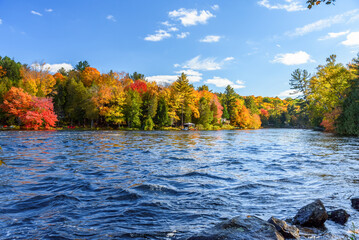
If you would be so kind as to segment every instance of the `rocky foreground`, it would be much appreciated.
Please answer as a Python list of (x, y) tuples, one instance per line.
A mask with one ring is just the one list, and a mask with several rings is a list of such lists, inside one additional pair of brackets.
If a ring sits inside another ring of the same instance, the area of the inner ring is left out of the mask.
[[(297, 213), (294, 218), (285, 221), (272, 217), (267, 221), (254, 216), (236, 217), (218, 224), (213, 228), (191, 237), (187, 240), (243, 240), (254, 239), (273, 240), (296, 239), (304, 238), (326, 239), (331, 238), (330, 233), (322, 234), (323, 230), (325, 229), (324, 224), (327, 220), (334, 221), (335, 223), (344, 225), (348, 220), (350, 216), (344, 209), (339, 209), (332, 211), (327, 211), (321, 200), (319, 199), (301, 208)], [(351, 198), (352, 207), (359, 211), (359, 198)]]

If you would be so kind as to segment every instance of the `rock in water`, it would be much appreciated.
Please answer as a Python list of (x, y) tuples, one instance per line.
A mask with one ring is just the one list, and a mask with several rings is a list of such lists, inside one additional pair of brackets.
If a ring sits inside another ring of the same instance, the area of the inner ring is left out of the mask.
[(359, 197), (355, 197), (357, 198), (352, 198), (351, 200), (352, 206), (353, 208), (359, 211)]
[(333, 221), (339, 224), (344, 225), (347, 221), (350, 216), (346, 211), (342, 209), (337, 209), (339, 210), (329, 211), (328, 212), (328, 219)]
[(317, 200), (301, 208), (293, 219), (293, 224), (298, 225), (310, 227), (319, 227), (323, 226), (324, 222), (328, 219), (328, 215), (324, 206), (321, 200), (317, 199)]
[(284, 240), (284, 238), (276, 229), (273, 225), (257, 217), (250, 216), (245, 218), (241, 217), (236, 217), (230, 220), (223, 222), (219, 224), (213, 228), (206, 231), (198, 235), (190, 237), (188, 240), (246, 240), (250, 239), (269, 240)]
[(271, 224), (274, 225), (277, 231), (280, 232), (285, 239), (300, 239), (299, 233), (299, 229), (293, 226), (288, 225), (285, 221), (277, 219), (277, 218), (272, 217), (267, 221)]

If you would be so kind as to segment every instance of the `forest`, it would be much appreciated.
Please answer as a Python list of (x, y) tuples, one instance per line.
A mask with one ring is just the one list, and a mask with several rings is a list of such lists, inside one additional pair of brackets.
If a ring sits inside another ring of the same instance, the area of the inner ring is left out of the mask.
[(359, 117), (358, 87), (359, 65), (359, 57), (354, 59), (346, 66), (336, 62), (336, 56), (332, 55), (326, 59), (325, 65), (319, 65), (315, 74), (309, 74), (307, 70), (297, 69), (292, 73), (289, 83), (294, 92), (301, 95), (295, 98), (287, 98), (283, 100), (277, 97), (241, 96), (229, 85), (223, 93), (212, 92), (205, 84), (195, 89), (183, 72), (173, 84), (159, 84), (147, 81), (144, 75), (136, 72), (132, 74), (111, 71), (107, 73), (101, 73), (86, 61), (80, 61), (71, 71), (61, 69), (53, 75), (41, 64), (35, 63), (30, 66), (16, 61), (8, 57), (0, 57), (0, 123), (2, 127), (17, 126), (23, 129), (65, 129), (69, 128), (147, 130), (159, 129), (166, 130), (183, 128), (183, 123), (195, 123), (198, 130), (239, 129), (256, 129), (264, 127), (316, 128), (347, 135), (359, 135), (358, 123)]

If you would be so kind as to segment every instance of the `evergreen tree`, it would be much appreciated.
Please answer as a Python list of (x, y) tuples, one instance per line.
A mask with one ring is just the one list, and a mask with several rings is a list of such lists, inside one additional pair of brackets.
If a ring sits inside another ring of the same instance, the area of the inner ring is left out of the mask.
[(140, 95), (137, 91), (129, 90), (126, 97), (124, 110), (125, 116), (126, 121), (129, 128), (139, 128), (141, 125), (140, 116), (141, 118), (141, 99)]
[(128, 77), (135, 81), (141, 79), (142, 80), (146, 79), (145, 78), (144, 74), (139, 73), (135, 72), (133, 74)]
[(87, 90), (84, 86), (82, 82), (77, 82), (73, 79), (71, 79), (68, 83), (66, 87), (66, 97), (65, 112), (67, 117), (70, 121), (72, 126), (74, 120), (80, 122), (84, 120), (86, 112), (85, 107), (88, 101), (89, 97)]
[(236, 100), (236, 97), (237, 95), (234, 90), (230, 85), (228, 85), (225, 90), (224, 95), (224, 104), (222, 105), (225, 105), (227, 109), (229, 117), (228, 119), (232, 118), (233, 117)]
[(213, 112), (211, 112), (210, 107), (207, 101), (204, 97), (202, 97), (199, 102), (199, 114), (200, 112), (199, 124), (201, 124), (205, 127), (203, 128), (208, 128), (210, 123), (212, 122), (213, 118)]
[(85, 68), (90, 67), (89, 63), (85, 60), (86, 61), (82, 61), (78, 62), (78, 63), (75, 67), (75, 69), (81, 72), (85, 70)]
[(158, 102), (158, 106), (157, 113), (155, 117), (155, 121), (157, 125), (161, 127), (166, 126), (169, 124), (168, 107), (168, 105), (164, 97), (161, 97)]
[(249, 109), (252, 114), (258, 114), (259, 112), (258, 108), (256, 104), (253, 96), (249, 96), (245, 98), (245, 107), (246, 105), (247, 109)]
[(222, 118), (229, 120), (230, 118), (228, 111), (226, 106), (228, 105), (224, 104), (223, 105), (223, 109)]

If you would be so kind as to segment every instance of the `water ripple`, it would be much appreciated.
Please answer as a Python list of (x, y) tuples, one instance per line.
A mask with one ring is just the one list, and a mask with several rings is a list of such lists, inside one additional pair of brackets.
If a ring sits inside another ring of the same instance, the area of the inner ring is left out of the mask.
[[(216, 224), (220, 221), (242, 214), (255, 215), (266, 219), (272, 216), (283, 218), (293, 217), (300, 207), (317, 198), (321, 198), (329, 209), (344, 208), (352, 215), (348, 222), (359, 222), (359, 214), (351, 208), (349, 198), (359, 195), (359, 180), (357, 176), (359, 169), (359, 142), (357, 138), (340, 137), (308, 130), (265, 129), (256, 131), (169, 132), (162, 131), (144, 132), (101, 131), (95, 132), (59, 131), (22, 131), (0, 132), (1, 161), (6, 162), (0, 168), (0, 239), (183, 239)], [(342, 236), (350, 226), (339, 226), (328, 223), (326, 228), (335, 235)]]

